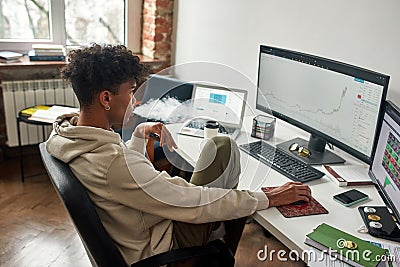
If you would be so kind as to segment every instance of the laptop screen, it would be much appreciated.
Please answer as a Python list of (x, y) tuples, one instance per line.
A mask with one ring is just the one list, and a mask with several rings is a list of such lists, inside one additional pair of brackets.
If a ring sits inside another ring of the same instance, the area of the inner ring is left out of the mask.
[(375, 179), (383, 193), (385, 200), (395, 214), (399, 219), (400, 205), (400, 112), (393, 104), (386, 104), (386, 109), (381, 129), (379, 135), (377, 147), (372, 164), (370, 168), (370, 174), (374, 180)]
[(193, 117), (206, 117), (218, 121), (224, 125), (229, 126), (235, 126), (240, 127), (243, 119), (246, 101), (247, 91), (235, 89), (229, 89), (215, 86), (195, 84), (193, 91)]

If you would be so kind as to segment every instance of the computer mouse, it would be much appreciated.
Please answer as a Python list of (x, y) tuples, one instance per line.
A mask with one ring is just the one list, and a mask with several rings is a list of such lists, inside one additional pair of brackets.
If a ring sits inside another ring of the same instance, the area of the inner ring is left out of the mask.
[(299, 200), (297, 201), (292, 203), (292, 205), (301, 205), (307, 202), (303, 200)]

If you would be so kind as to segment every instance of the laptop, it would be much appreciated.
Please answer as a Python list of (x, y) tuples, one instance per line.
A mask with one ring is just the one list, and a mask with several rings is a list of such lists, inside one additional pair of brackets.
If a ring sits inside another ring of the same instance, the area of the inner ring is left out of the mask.
[(185, 123), (179, 132), (180, 134), (204, 138), (204, 126), (207, 120), (211, 120), (218, 121), (220, 125), (219, 130), (219, 135), (227, 135), (234, 139), (239, 135), (242, 126), (247, 96), (247, 91), (210, 85), (194, 84), (192, 95), (191, 119)]

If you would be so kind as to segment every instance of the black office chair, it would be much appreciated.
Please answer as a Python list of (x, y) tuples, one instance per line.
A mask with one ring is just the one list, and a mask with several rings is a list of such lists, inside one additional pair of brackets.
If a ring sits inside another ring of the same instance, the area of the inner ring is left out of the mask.
[[(96, 211), (95, 207), (86, 190), (72, 172), (68, 165), (53, 157), (48, 153), (45, 147), (45, 143), (41, 143), (39, 146), (42, 159), (51, 181), (70, 216), (85, 248), (91, 262), (93, 266), (104, 267), (125, 267), (127, 266), (121, 254), (106, 231)], [(176, 250), (158, 254), (135, 263), (130, 266), (135, 267), (152, 267), (160, 266), (189, 259), (194, 257), (198, 257), (197, 266), (234, 266), (234, 258), (231, 252), (222, 241), (216, 240), (203, 247), (193, 247)]]

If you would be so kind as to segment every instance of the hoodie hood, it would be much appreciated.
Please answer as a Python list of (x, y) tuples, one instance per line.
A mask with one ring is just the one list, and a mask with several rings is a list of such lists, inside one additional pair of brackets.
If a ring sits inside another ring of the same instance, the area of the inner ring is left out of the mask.
[(123, 142), (119, 134), (114, 132), (111, 130), (106, 130), (94, 127), (84, 126), (76, 126), (78, 119), (78, 114), (69, 114), (58, 117), (56, 121), (53, 124), (53, 131), (47, 142), (46, 147), (49, 153), (63, 162), (68, 163), (83, 154), (94, 151), (100, 148), (114, 144), (121, 144)]

